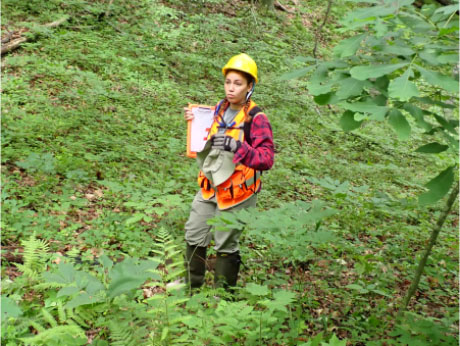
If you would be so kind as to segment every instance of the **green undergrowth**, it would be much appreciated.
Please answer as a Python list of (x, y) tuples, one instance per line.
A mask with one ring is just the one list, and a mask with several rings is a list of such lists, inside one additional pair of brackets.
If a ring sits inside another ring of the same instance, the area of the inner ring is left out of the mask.
[[(337, 122), (336, 109), (316, 106), (306, 87), (307, 79), (281, 80), (280, 75), (305, 65), (301, 56), (311, 56), (316, 33), (325, 11), (325, 2), (282, 2), (297, 12), (266, 11), (246, 1), (118, 1), (28, 1), (6, 0), (2, 2), (2, 36), (25, 27), (30, 41), (2, 59), (2, 338), (6, 344), (127, 345), (132, 344), (167, 345), (354, 345), (411, 344), (457, 344), (458, 326), (458, 213), (452, 212), (442, 230), (409, 313), (398, 317), (397, 309), (409, 285), (418, 259), (443, 203), (421, 208), (416, 201), (424, 186), (452, 157), (428, 158), (413, 151), (424, 142), (417, 132), (410, 141), (401, 141), (385, 123), (344, 134)], [(175, 291), (166, 285), (181, 276), (184, 227), (196, 189), (197, 165), (185, 156), (185, 125), (182, 108), (189, 103), (213, 104), (223, 97), (221, 68), (230, 56), (244, 51), (256, 59), (261, 77), (253, 98), (268, 115), (274, 132), (276, 155), (274, 168), (264, 174), (257, 210), (211, 221), (217, 228), (244, 227), (242, 253), (244, 263), (234, 300), (215, 299), (225, 293), (211, 290), (212, 273), (207, 274), (207, 288), (189, 298), (186, 287)], [(332, 14), (320, 37), (319, 56), (330, 57), (330, 47), (342, 38), (334, 30), (349, 4), (340, 2), (333, 6)], [(49, 23), (66, 15), (70, 18), (56, 29), (43, 29), (39, 24)]]

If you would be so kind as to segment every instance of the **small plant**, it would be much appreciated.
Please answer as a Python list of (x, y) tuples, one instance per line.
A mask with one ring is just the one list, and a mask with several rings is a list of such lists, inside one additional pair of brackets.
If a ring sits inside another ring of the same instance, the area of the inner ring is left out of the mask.
[(45, 270), (46, 263), (49, 256), (48, 252), (49, 248), (47, 242), (39, 239), (38, 240), (34, 233), (28, 240), (22, 240), (21, 242), (24, 248), (23, 257), (23, 264), (16, 264), (16, 267), (28, 278), (32, 280), (36, 280), (40, 274)]

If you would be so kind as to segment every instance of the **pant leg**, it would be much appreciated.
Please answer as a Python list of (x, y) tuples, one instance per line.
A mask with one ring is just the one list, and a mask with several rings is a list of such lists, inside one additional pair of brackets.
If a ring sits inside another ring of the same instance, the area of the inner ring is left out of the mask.
[(207, 226), (207, 219), (214, 217), (217, 209), (215, 198), (208, 200), (204, 200), (200, 189), (192, 202), (192, 206), (189, 218), (185, 225), (185, 239), (188, 244), (193, 246), (206, 247), (208, 246), (212, 238), (210, 231), (211, 226)]
[[(214, 235), (215, 245), (214, 249), (220, 253), (234, 253), (239, 251), (239, 238), (241, 234), (242, 230), (218, 231), (216, 230)], [(252, 208), (256, 207), (257, 195), (255, 194), (249, 198), (249, 199), (238, 205), (232, 208), (226, 210), (222, 210), (216, 209), (216, 216), (225, 213), (229, 213), (240, 210), (246, 208)]]

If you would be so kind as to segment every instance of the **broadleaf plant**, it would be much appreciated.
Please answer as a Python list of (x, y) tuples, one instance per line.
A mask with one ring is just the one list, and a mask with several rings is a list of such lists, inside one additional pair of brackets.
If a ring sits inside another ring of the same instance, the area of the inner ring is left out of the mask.
[(459, 189), (454, 170), (458, 168), (458, 110), (459, 99), (458, 62), (458, 4), (436, 8), (436, 4), (424, 4), (419, 10), (414, 4), (415, 0), (379, 0), (375, 1), (357, 0), (367, 5), (350, 11), (341, 21), (341, 32), (353, 32), (354, 36), (343, 41), (334, 48), (335, 61), (318, 62), (308, 85), (309, 91), (318, 105), (335, 105), (344, 110), (340, 122), (344, 131), (354, 131), (370, 120), (387, 121), (402, 141), (410, 138), (413, 126), (419, 127), (426, 136), (432, 137), (428, 143), (418, 148), (417, 152), (427, 154), (442, 154), (447, 167), (426, 184), (428, 191), (419, 195), (419, 205), (435, 204), (451, 191), (448, 200), (432, 230), (431, 236), (402, 305), (405, 309), (418, 286), (425, 264), (442, 226), (456, 199)]
[[(345, 132), (356, 130), (368, 121), (387, 121), (401, 140), (409, 139), (413, 126), (419, 127), (427, 135), (435, 138), (436, 144), (428, 144), (416, 151), (433, 154), (448, 151), (458, 156), (458, 119), (454, 119), (458, 103), (459, 82), (456, 72), (458, 60), (458, 20), (454, 18), (459, 5), (451, 5), (438, 8), (434, 5), (425, 5), (419, 10), (413, 6), (414, 1), (378, 0), (380, 1), (356, 1), (370, 5), (350, 12), (340, 21), (342, 28), (338, 30), (344, 32), (352, 31), (357, 34), (344, 40), (333, 49), (335, 59), (331, 61), (318, 62), (308, 84), (309, 91), (319, 105), (335, 105), (344, 110), (339, 123)], [(420, 196), (419, 203), (424, 204), (437, 202), (447, 194), (455, 180), (446, 174), (440, 174), (425, 185), (430, 190)], [(457, 159), (448, 166), (458, 165)]]

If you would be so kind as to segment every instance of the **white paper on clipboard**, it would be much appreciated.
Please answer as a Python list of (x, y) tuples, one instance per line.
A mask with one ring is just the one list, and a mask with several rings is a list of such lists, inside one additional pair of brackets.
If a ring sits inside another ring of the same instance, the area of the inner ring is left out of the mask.
[(190, 148), (192, 152), (199, 152), (203, 149), (206, 142), (208, 133), (211, 126), (213, 122), (214, 111), (212, 108), (202, 107), (193, 107), (192, 111), (194, 118), (191, 123), (191, 137)]

